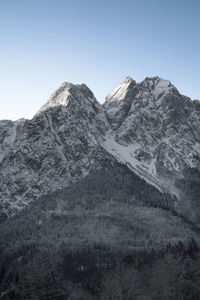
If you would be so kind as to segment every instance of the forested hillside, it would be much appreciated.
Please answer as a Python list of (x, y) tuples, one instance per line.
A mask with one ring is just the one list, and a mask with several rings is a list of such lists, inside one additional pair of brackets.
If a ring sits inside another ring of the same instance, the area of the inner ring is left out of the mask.
[[(161, 192), (130, 171), (125, 165), (113, 161), (103, 168), (89, 174), (82, 180), (67, 188), (45, 196), (33, 202), (19, 213), (1, 224), (0, 262), (1, 266), (1, 299), (135, 299), (137, 294), (138, 299), (166, 299), (168, 286), (172, 289), (170, 299), (176, 299), (176, 286), (171, 286), (171, 272), (180, 279), (178, 283), (180, 291), (186, 286), (183, 282), (187, 272), (195, 272), (187, 281), (189, 291), (194, 278), (195, 289), (193, 293), (197, 293), (198, 281), (196, 266), (193, 271), (193, 259), (199, 263), (198, 246), (194, 240), (199, 241), (199, 228), (175, 211), (176, 198)], [(187, 254), (190, 248), (194, 249), (195, 258)], [(178, 268), (180, 262), (181, 274), (177, 276)], [(162, 276), (166, 276), (164, 289)], [(177, 246), (182, 249), (176, 253)], [(169, 270), (172, 265), (174, 270)], [(188, 291), (183, 291), (188, 295)]]

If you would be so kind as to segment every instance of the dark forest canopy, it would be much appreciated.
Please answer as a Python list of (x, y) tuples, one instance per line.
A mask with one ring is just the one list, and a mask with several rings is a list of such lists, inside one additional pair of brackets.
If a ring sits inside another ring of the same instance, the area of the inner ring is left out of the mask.
[[(194, 224), (187, 217), (186, 211), (179, 215), (176, 209), (176, 198), (161, 192), (130, 171), (127, 167), (118, 163), (111, 163), (104, 168), (91, 173), (82, 180), (70, 187), (45, 196), (33, 202), (29, 206), (13, 217), (3, 222), (0, 226), (1, 232), (0, 255), (0, 299), (8, 300), (13, 299), (109, 299), (153, 299), (198, 299), (200, 282), (199, 277), (199, 232), (198, 223)], [(196, 180), (197, 173), (190, 180)], [(183, 184), (181, 180), (176, 184)], [(183, 187), (188, 190), (187, 184)]]

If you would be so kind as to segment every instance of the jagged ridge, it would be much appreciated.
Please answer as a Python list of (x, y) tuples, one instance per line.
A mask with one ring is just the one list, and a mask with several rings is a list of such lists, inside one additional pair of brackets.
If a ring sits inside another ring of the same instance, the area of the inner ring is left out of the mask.
[(65, 82), (52, 95), (49, 100), (38, 112), (32, 120), (6, 121), (0, 121), (1, 157), (0, 155), (1, 205), (2, 209), (6, 214), (10, 214), (22, 208), (28, 203), (42, 195), (65, 187), (82, 178), (95, 168), (101, 168), (106, 164), (106, 160), (118, 160), (128, 165), (131, 170), (144, 179), (163, 191), (174, 193), (179, 197), (179, 192), (173, 184), (177, 177), (181, 175), (182, 170), (188, 167), (200, 168), (200, 131), (199, 102), (191, 99), (180, 94), (176, 88), (168, 81), (157, 77), (147, 78), (139, 84), (128, 76), (120, 86), (108, 95), (103, 106), (98, 102), (91, 91), (85, 84), (75, 85)]

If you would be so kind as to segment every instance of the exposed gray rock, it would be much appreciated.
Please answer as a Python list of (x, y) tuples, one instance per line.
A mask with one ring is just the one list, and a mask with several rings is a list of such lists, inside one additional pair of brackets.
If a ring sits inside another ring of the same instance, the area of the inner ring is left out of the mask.
[(200, 124), (199, 103), (197, 100), (193, 101), (189, 98), (181, 95), (171, 82), (157, 77), (147, 78), (142, 82), (137, 84), (130, 79), (123, 81), (120, 86), (108, 95), (107, 99), (104, 105), (109, 120), (112, 128), (112, 133), (108, 133), (113, 136), (112, 146), (112, 150), (109, 146), (109, 142), (106, 142), (106, 147), (109, 152), (119, 157), (122, 161), (132, 165), (135, 169), (139, 167), (142, 171), (147, 172), (161, 182), (162, 177), (171, 176), (187, 167), (200, 167)]
[(1, 185), (0, 189), (1, 199), (1, 205), (5, 214), (12, 214), (17, 210), (22, 208), (29, 202), (41, 195), (65, 187), (83, 177), (93, 168), (98, 168), (103, 162), (105, 158), (110, 156), (100, 145), (101, 136), (105, 134), (108, 125), (104, 116), (103, 108), (96, 100), (90, 90), (84, 85), (75, 85), (68, 83), (64, 83), (51, 97), (49, 101), (41, 109), (32, 120), (23, 120), (18, 122), (4, 121), (0, 123), (1, 150), (0, 177)]
[(40, 196), (67, 186), (86, 176), (93, 169), (100, 168), (106, 164), (106, 160), (118, 160), (125, 164), (138, 175), (162, 190), (177, 192), (172, 186), (173, 179), (187, 167), (194, 167), (200, 169), (200, 105), (198, 100), (193, 101), (189, 98), (180, 94), (170, 81), (164, 80), (156, 76), (152, 78), (147, 78), (140, 83), (136, 83), (132, 78), (128, 77), (121, 83), (119, 87), (108, 95), (103, 106), (98, 102), (91, 91), (85, 84), (77, 85), (65, 82), (52, 95), (49, 100), (38, 112), (32, 120), (6, 121), (0, 121), (0, 187), (1, 211), (8, 215), (12, 214)]

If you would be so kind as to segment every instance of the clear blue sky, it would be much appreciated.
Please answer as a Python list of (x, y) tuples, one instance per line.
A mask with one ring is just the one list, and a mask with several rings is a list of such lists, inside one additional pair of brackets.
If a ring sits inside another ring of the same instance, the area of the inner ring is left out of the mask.
[(200, 0), (170, 0), (166, 1), (158, 0), (73, 0), (0, 0), (0, 119), (8, 118), (13, 119), (24, 117), (30, 118), (48, 98), (51, 93), (64, 81), (69, 81), (75, 83), (86, 83), (95, 94), (98, 100), (103, 102), (106, 95), (114, 88), (127, 76), (131, 76), (137, 81), (141, 81), (147, 76), (158, 75), (171, 81), (184, 94), (193, 98), (200, 98)]

